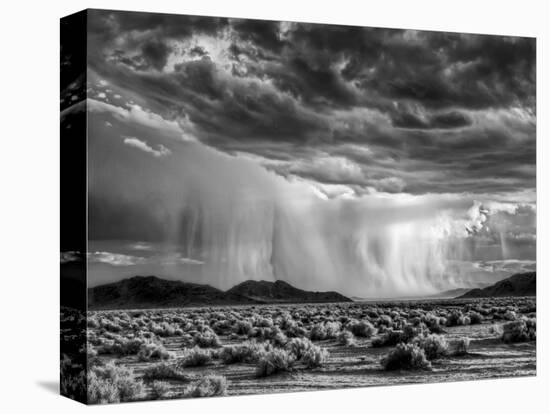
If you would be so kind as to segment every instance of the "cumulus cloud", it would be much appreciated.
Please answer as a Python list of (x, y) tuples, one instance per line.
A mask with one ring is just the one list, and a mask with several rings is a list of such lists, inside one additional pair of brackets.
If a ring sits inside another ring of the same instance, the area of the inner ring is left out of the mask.
[(112, 252), (97, 251), (88, 253), (87, 257), (89, 262), (97, 262), (111, 265), (112, 266), (129, 266), (144, 263), (145, 259), (142, 257), (123, 254), (112, 253)]
[(130, 104), (126, 107), (117, 106), (104, 101), (88, 98), (87, 103), (87, 110), (93, 113), (110, 113), (117, 119), (130, 123), (135, 123), (149, 128), (156, 131), (161, 131), (184, 140), (192, 140), (191, 136), (183, 130), (181, 126), (178, 122), (165, 119), (160, 115), (151, 111), (147, 111), (137, 104)]
[(134, 137), (124, 137), (123, 142), (127, 145), (139, 149), (156, 157), (162, 157), (171, 154), (171, 151), (163, 145), (159, 145), (157, 150), (148, 145), (146, 142)]
[(95, 251), (87, 254), (87, 259), (89, 263), (100, 263), (118, 267), (123, 267), (134, 266), (134, 267), (155, 265), (160, 266), (168, 266), (177, 264), (190, 265), (201, 265), (205, 263), (203, 261), (183, 256), (181, 253), (162, 253), (156, 252), (155, 254), (147, 256), (139, 256), (114, 252), (102, 251)]

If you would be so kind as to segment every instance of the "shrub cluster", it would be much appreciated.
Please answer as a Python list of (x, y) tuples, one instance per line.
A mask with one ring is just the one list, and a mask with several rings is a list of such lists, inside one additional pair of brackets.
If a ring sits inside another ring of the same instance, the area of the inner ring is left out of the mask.
[(405, 369), (409, 370), (430, 369), (431, 365), (426, 356), (424, 350), (415, 344), (400, 343), (385, 357), (382, 359), (381, 364), (385, 370), (398, 370)]
[(295, 361), (295, 358), (293, 354), (285, 349), (276, 348), (262, 354), (260, 357), (256, 366), (256, 377), (266, 377), (277, 373), (291, 370)]
[(222, 396), (226, 394), (227, 390), (227, 381), (225, 377), (217, 375), (208, 375), (200, 380), (188, 386), (184, 391), (184, 397), (201, 397)]
[(98, 366), (92, 367), (88, 374), (88, 402), (91, 404), (99, 404), (119, 402), (130, 401), (140, 398), (143, 392), (143, 383), (135, 378), (133, 371), (131, 369), (118, 366), (111, 362), (102, 366)]
[(154, 342), (148, 342), (143, 344), (142, 344), (137, 355), (139, 360), (142, 361), (161, 360), (165, 360), (171, 358), (172, 354), (166, 350), (166, 349), (162, 344)]
[(194, 367), (203, 366), (211, 363), (213, 358), (210, 350), (200, 348), (196, 346), (190, 349), (186, 349), (182, 357), (178, 359), (177, 363), (176, 363), (178, 367)]
[(536, 340), (536, 319), (532, 318), (523, 318), (510, 322), (506, 323), (502, 326), (503, 330), (502, 337), (503, 342), (507, 343), (511, 343), (532, 341)]
[(190, 378), (186, 375), (175, 365), (164, 362), (161, 362), (156, 364), (146, 367), (143, 373), (143, 379), (148, 381), (157, 380), (171, 380), (185, 382), (189, 382)]

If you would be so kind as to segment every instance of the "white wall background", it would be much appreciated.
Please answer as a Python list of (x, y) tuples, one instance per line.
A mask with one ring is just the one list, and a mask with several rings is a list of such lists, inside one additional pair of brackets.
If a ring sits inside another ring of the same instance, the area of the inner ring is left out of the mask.
[(361, 1), (341, 0), (330, 2), (288, 0), (266, 1), (225, 0), (175, 1), (113, 0), (108, 1), (58, 0), (53, 2), (14, 0), (3, 2), (0, 43), (0, 105), (1, 109), (0, 150), (0, 249), (1, 255), (0, 278), (0, 404), (3, 412), (39, 412), (78, 413), (85, 407), (57, 395), (58, 347), (59, 145), (59, 69), (59, 17), (87, 7), (288, 20), (373, 26), (536, 36), (538, 40), (538, 260), (539, 267), (538, 292), (538, 374), (536, 378), (510, 379), (428, 385), (416, 385), (277, 395), (125, 404), (93, 409), (120, 413), (173, 412), (274, 413), (293, 412), (332, 413), (336, 412), (477, 413), (483, 412), (516, 413), (546, 412), (547, 395), (550, 383), (548, 356), (548, 305), (544, 303), (549, 294), (545, 271), (548, 267), (544, 254), (548, 231), (548, 176), (549, 167), (542, 164), (550, 156), (545, 134), (548, 130), (550, 98), (546, 76), (549, 70), (550, 25), (544, 1), (441, 0)]

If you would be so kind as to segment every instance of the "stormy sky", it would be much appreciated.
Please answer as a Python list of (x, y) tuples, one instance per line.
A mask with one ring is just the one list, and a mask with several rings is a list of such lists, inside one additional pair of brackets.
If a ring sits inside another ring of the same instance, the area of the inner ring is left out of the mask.
[(418, 293), (494, 280), (534, 266), (536, 235), (536, 106), (535, 39), (527, 38), (268, 21), (89, 10), (87, 92), (89, 159), (90, 284), (95, 284), (145, 272), (173, 278), (203, 282), (226, 288), (244, 279), (284, 279), (302, 288), (358, 291), (364, 296)]

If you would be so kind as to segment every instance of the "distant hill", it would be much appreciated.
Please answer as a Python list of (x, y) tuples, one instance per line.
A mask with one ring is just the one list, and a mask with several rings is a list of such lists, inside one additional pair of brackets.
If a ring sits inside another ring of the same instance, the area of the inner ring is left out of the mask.
[(332, 302), (351, 302), (352, 300), (336, 292), (314, 292), (302, 290), (294, 287), (286, 282), (278, 280), (274, 282), (264, 281), (256, 281), (250, 280), (241, 283), (228, 290), (227, 293), (239, 296), (254, 301), (264, 303), (292, 303)]
[(135, 276), (121, 281), (94, 287), (88, 289), (88, 305), (90, 310), (105, 309), (156, 308), (213, 305), (228, 305), (274, 303), (346, 302), (351, 300), (335, 292), (310, 292), (298, 289), (282, 281), (271, 282), (265, 281), (246, 281), (225, 292), (211, 286), (207, 285), (162, 279), (154, 276)]
[(491, 297), (520, 296), (536, 296), (536, 272), (516, 274), (510, 277), (500, 281), (492, 285), (482, 289), (474, 289), (457, 298), (468, 298)]

